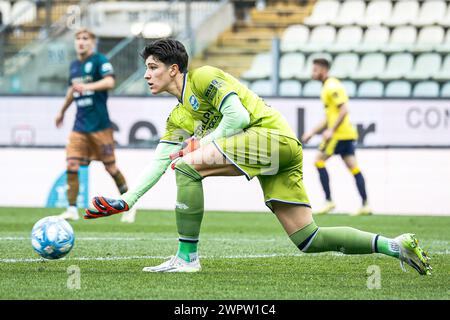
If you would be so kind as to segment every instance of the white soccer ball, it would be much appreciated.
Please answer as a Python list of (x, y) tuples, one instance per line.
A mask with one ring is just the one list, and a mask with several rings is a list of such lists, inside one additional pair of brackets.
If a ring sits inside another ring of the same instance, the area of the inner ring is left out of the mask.
[(42, 257), (46, 259), (58, 259), (63, 257), (69, 253), (73, 247), (75, 238), (73, 229), (69, 223), (60, 217), (50, 216), (51, 217), (46, 217), (38, 221), (34, 226), (31, 233), (31, 241), (33, 249)]

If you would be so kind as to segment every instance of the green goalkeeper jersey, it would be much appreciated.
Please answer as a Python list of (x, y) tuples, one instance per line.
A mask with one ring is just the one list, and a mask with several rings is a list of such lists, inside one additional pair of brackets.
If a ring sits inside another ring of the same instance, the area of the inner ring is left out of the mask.
[(299, 141), (285, 119), (278, 110), (272, 108), (265, 103), (264, 100), (250, 90), (231, 75), (217, 68), (209, 66), (204, 66), (193, 70), (185, 74), (181, 99), (178, 104), (172, 111), (167, 120), (165, 133), (161, 138), (161, 142), (178, 143), (193, 135), (198, 138), (202, 138), (215, 129), (221, 121), (222, 117), (221, 110), (222, 104), (226, 97), (233, 93), (237, 95), (248, 112), (250, 117), (250, 123), (248, 127), (260, 127), (270, 129), (274, 133), (294, 139)]

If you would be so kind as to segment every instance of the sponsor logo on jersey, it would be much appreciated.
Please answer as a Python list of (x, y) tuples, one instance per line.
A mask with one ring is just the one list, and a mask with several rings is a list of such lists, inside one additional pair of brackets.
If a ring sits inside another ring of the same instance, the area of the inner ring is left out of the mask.
[(92, 70), (93, 66), (92, 62), (87, 62), (84, 67), (85, 74), (86, 73), (90, 73)]
[(189, 101), (194, 111), (197, 111), (199, 108), (199, 103), (195, 96), (193, 95), (191, 95), (189, 99)]

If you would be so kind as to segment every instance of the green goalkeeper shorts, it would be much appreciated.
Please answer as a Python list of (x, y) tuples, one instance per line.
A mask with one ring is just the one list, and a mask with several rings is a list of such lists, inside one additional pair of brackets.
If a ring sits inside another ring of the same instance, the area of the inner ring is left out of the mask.
[(299, 141), (288, 137), (279, 135), (276, 130), (269, 129), (258, 127), (252, 127), (235, 135), (225, 138), (217, 139), (214, 143), (218, 150), (250, 180), (257, 175), (262, 188), (266, 205), (273, 211), (271, 202), (276, 201), (286, 203), (306, 206), (310, 207), (309, 200), (303, 184), (302, 163), (303, 158), (302, 147)]

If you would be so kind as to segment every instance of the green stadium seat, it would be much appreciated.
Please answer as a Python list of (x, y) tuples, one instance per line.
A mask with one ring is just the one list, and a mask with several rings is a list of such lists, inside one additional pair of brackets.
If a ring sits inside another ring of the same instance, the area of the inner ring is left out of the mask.
[(320, 95), (322, 87), (322, 83), (319, 81), (314, 80), (310, 80), (303, 85), (303, 90), (302, 95), (305, 97), (320, 97)]
[(359, 25), (368, 26), (381, 26), (384, 22), (388, 20), (391, 15), (392, 11), (392, 1), (388, 0), (381, 1), (369, 1), (364, 15), (360, 17)]
[(257, 80), (253, 82), (252, 82), (250, 86), (250, 89), (257, 94), (261, 96), (270, 96), (274, 95), (274, 88), (271, 81), (269, 80)]
[(340, 6), (340, 2), (335, 0), (318, 0), (314, 7), (312, 14), (304, 20), (304, 24), (308, 26), (313, 26), (324, 25), (328, 23), (336, 17)]
[(279, 95), (282, 96), (299, 97), (301, 94), (301, 83), (297, 80), (285, 80), (280, 82), (279, 91)]
[(360, 45), (362, 38), (363, 33), (361, 28), (358, 26), (346, 26), (341, 28), (337, 34), (336, 40), (334, 44), (326, 50), (333, 53), (348, 52), (352, 51)]
[(433, 77), (434, 80), (450, 80), (450, 54), (447, 54), (444, 59), (444, 61), (440, 69), (439, 70)]
[(443, 84), (440, 95), (440, 97), (445, 98), (450, 98), (450, 82), (445, 82), (447, 83)]
[[(450, 51), (450, 29), (448, 29), (445, 36), (443, 43), (436, 45), (434, 49), (438, 52), (443, 53), (449, 53)], [(449, 7), (450, 9), (450, 4)], [(450, 15), (449, 18), (450, 20)]]
[(396, 53), (389, 58), (386, 68), (386, 70), (379, 75), (379, 78), (383, 80), (391, 80), (400, 79), (404, 77), (411, 72), (413, 65), (414, 58), (412, 54), (408, 53)]
[(410, 22), (415, 26), (427, 26), (435, 24), (439, 24), (439, 21), (444, 17), (447, 7), (446, 2), (442, 0), (431, 0), (433, 1), (427, 0), (429, 1), (424, 1), (420, 9), (417, 19)]
[(332, 46), (335, 40), (336, 33), (336, 29), (331, 26), (318, 26), (311, 31), (309, 41), (301, 48), (302, 52), (316, 52), (325, 51)]
[(361, 43), (353, 49), (355, 52), (360, 53), (372, 52), (380, 50), (388, 43), (390, 33), (388, 28), (383, 26), (371, 26), (365, 32)]
[(353, 81), (348, 80), (344, 80), (341, 82), (344, 87), (345, 87), (346, 92), (349, 97), (355, 97), (356, 95), (356, 87), (357, 87), (355, 82)]
[(302, 25), (292, 25), (287, 28), (283, 33), (281, 39), (281, 51), (284, 52), (301, 51), (303, 46), (307, 42), (309, 35), (309, 29)]
[(252, 80), (268, 78), (272, 72), (272, 68), (273, 64), (272, 60), (272, 56), (270, 52), (261, 53), (256, 55), (252, 62), (251, 68), (243, 73), (240, 77), (247, 80)]
[(411, 96), (412, 87), (410, 82), (402, 80), (395, 80), (397, 81), (392, 81), (387, 84), (385, 88), (385, 92), (384, 95), (385, 97), (389, 97), (406, 98)]
[(367, 98), (382, 97), (383, 95), (383, 83), (380, 81), (372, 80), (368, 80), (370, 81), (365, 81), (360, 84), (358, 88), (357, 95), (359, 97), (363, 98)]
[(360, 61), (359, 67), (356, 72), (352, 76), (352, 78), (358, 80), (367, 80), (371, 79), (376, 78), (385, 70), (386, 60), (386, 56), (381, 53), (369, 53), (364, 55)]
[(414, 87), (412, 96), (418, 98), (416, 97), (421, 97), (434, 98), (439, 96), (439, 85), (437, 82), (433, 81), (421, 81), (423, 82), (418, 82)]
[(345, 78), (352, 77), (356, 73), (358, 66), (359, 58), (357, 54), (353, 53), (341, 53), (333, 60), (330, 71), (330, 75), (339, 78)]
[(9, 1), (2, 1), (4, 0), (0, 1), (0, 9), (1, 21), (0, 25), (3, 24), (8, 24), (10, 20), (11, 10), (11, 5)]
[(419, 33), (415, 44), (412, 49), (413, 52), (428, 52), (433, 50), (440, 45), (441, 45), (444, 39), (444, 29), (440, 26), (428, 26), (422, 28)]
[(292, 79), (297, 78), (305, 67), (305, 56), (300, 53), (287, 53), (281, 56), (280, 63), (280, 79)]
[(363, 16), (366, 8), (365, 2), (361, 0), (353, 0), (349, 1), (344, 1), (341, 5), (338, 13), (335, 18), (328, 23), (337, 26), (348, 26), (357, 23), (361, 16)]
[(393, 9), (392, 14), (388, 20), (384, 22), (385, 25), (393, 27), (409, 24), (416, 20), (418, 15), (419, 9), (419, 5), (418, 1), (412, 0), (406, 1), (397, 1)]
[(425, 53), (420, 55), (416, 58), (414, 66), (411, 72), (407, 74), (405, 78), (409, 80), (423, 80), (431, 78), (438, 73), (441, 65), (441, 56), (436, 53)]
[(401, 26), (394, 29), (391, 34), (390, 38), (389, 43), (380, 49), (384, 52), (390, 53), (397, 52), (410, 51), (414, 46), (417, 36), (417, 29), (412, 26)]

